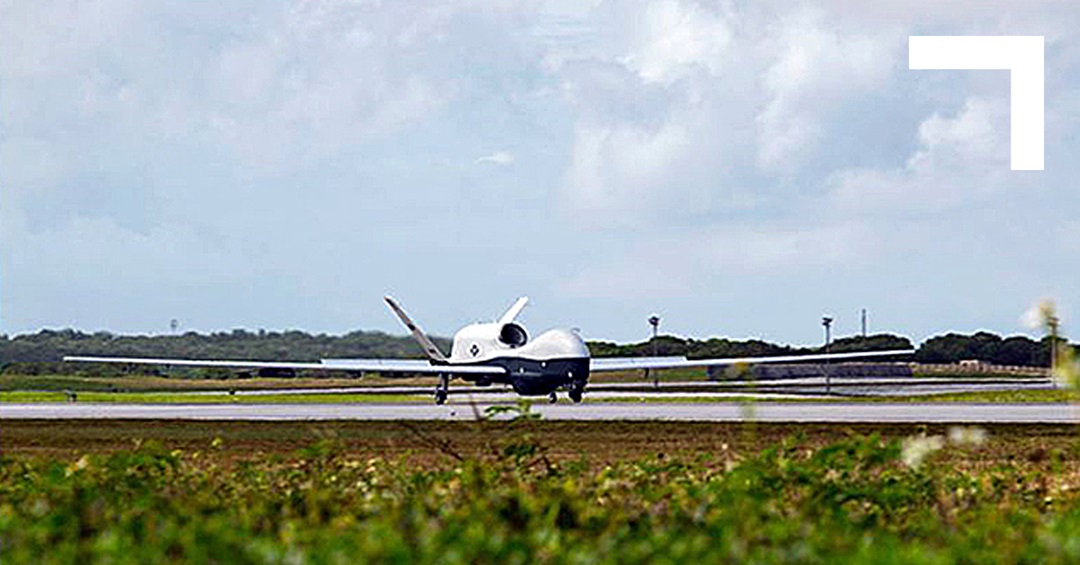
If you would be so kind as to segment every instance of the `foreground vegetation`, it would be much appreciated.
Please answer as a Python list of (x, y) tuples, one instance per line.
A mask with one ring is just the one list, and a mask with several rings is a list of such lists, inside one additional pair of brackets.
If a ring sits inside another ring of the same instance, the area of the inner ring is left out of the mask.
[[(728, 561), (814, 563), (1076, 562), (1080, 557), (1080, 502), (1074, 434), (1069, 427), (994, 427), (985, 431), (887, 426), (830, 428), (807, 426), (796, 436), (782, 426), (571, 424), (519, 421), (512, 424), (439, 425), (410, 429), (400, 424), (326, 423), (317, 431), (292, 425), (202, 423), (195, 442), (177, 446), (172, 435), (194, 433), (176, 423), (158, 423), (172, 432), (106, 422), (90, 425), (127, 431), (125, 449), (42, 453), (24, 450), (35, 423), (19, 423), (0, 457), (0, 553), (6, 562), (140, 562), (168, 560), (250, 562), (553, 562)], [(253, 448), (251, 435), (294, 437), (289, 450)], [(413, 450), (379, 455), (367, 449), (397, 434)], [(596, 447), (573, 453), (555, 448), (560, 437)], [(47, 444), (64, 435), (64, 423), (54, 423), (37, 438)], [(613, 446), (605, 434), (616, 434), (634, 446)], [(132, 449), (130, 437), (155, 437)], [(207, 439), (216, 426), (223, 436)]]

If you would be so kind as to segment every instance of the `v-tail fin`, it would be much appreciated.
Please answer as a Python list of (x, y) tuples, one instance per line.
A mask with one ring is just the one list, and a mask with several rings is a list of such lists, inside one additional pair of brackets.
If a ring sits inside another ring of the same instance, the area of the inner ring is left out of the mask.
[(502, 315), (498, 321), (499, 324), (503, 325), (511, 323), (517, 317), (527, 304), (529, 299), (523, 296), (517, 299), (513, 305)]
[(391, 296), (385, 296), (384, 299), (393, 312), (410, 331), (413, 337), (421, 346), (430, 360), (435, 363), (440, 364), (448, 363), (448, 359), (410, 318), (396, 301)]

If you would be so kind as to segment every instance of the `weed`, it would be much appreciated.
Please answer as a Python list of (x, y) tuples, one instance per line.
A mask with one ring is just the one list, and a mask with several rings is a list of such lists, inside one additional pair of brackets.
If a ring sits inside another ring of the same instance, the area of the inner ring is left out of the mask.
[[(414, 467), (402, 460), (359, 459), (331, 437), (280, 458), (248, 457), (219, 465), (226, 441), (203, 453), (167, 449), (150, 440), (133, 449), (78, 457), (73, 460), (0, 456), (0, 548), (5, 562), (184, 561), (273, 562), (286, 561), (548, 562), (735, 561), (762, 562), (1075, 562), (1080, 554), (1080, 498), (1068, 475), (1048, 475), (1039, 468), (1003, 466), (963, 471), (926, 457), (917, 469), (903, 465), (903, 443), (871, 434), (820, 447), (793, 438), (719, 466), (707, 456), (690, 461), (663, 454), (596, 467), (574, 460), (546, 461), (542, 444), (515, 436), (492, 456), (464, 456), (445, 467)], [(1052, 452), (1047, 461), (1070, 457)], [(940, 450), (960, 449), (951, 441)]]

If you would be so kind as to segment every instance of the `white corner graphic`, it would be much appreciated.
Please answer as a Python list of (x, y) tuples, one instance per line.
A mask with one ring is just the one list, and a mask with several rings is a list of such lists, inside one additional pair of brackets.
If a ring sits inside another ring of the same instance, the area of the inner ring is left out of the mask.
[(1011, 89), (1011, 170), (1044, 170), (1044, 36), (909, 36), (909, 70), (1009, 70)]

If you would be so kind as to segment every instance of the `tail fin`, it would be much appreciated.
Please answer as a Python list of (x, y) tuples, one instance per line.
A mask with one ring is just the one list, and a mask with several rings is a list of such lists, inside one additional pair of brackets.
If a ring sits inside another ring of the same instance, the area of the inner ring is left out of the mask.
[(520, 297), (500, 318), (498, 321), (499, 324), (504, 325), (512, 322), (528, 303), (528, 297)]
[(388, 305), (402, 322), (410, 331), (413, 337), (421, 346), (431, 361), (438, 364), (448, 363), (447, 358), (412, 320), (408, 316), (392, 297), (386, 295), (384, 299)]

